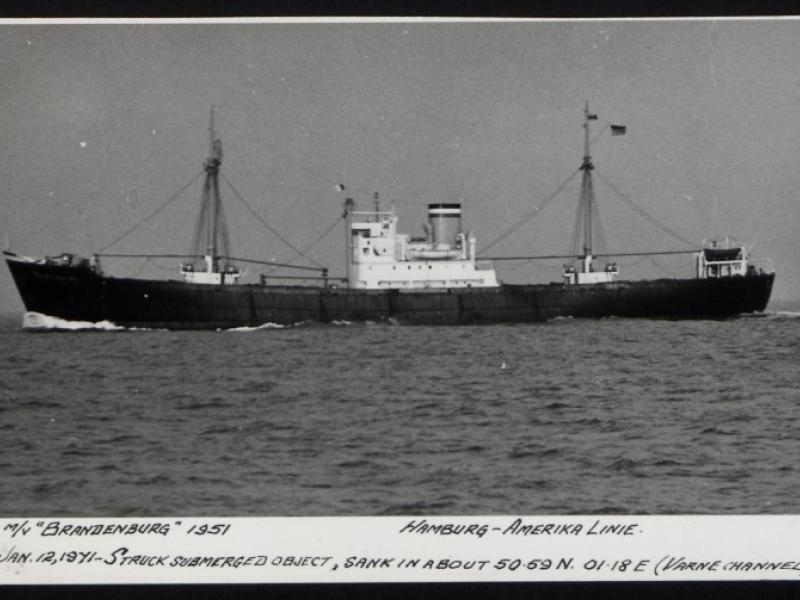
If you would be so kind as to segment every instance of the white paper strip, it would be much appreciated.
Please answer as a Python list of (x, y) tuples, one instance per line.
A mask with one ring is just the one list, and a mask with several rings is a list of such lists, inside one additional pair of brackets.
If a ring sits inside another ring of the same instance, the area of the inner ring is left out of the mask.
[(523, 581), (800, 580), (800, 516), (631, 516), (415, 517), (359, 517), (82, 519), (38, 518), (0, 520), (0, 583), (265, 583)]

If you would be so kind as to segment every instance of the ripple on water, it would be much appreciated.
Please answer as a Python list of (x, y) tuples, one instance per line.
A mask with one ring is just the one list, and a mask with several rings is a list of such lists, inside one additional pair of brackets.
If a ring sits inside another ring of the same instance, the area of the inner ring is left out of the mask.
[(739, 512), (800, 512), (791, 460), (796, 448), (797, 352), (800, 348), (800, 320), (794, 315), (775, 314), (730, 321), (567, 320), (517, 327), (302, 326), (246, 333), (170, 332), (52, 332), (42, 335), (20, 331), (18, 320), (0, 331), (6, 351), (0, 362), (0, 424), (6, 456), (0, 464), (0, 480), (18, 491), (0, 505), (5, 514), (114, 514), (274, 514), (474, 514), (478, 512), (576, 513)]

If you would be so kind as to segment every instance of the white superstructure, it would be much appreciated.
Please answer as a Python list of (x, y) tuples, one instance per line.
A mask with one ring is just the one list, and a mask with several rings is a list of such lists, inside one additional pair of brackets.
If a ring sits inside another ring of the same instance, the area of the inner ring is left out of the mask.
[(574, 266), (570, 265), (565, 267), (562, 273), (564, 283), (571, 284), (584, 284), (607, 283), (613, 282), (619, 273), (618, 266), (614, 263), (606, 264), (604, 269), (599, 271), (595, 271), (593, 265), (593, 255), (587, 254), (581, 259), (581, 270), (576, 270)]
[(183, 279), (186, 283), (194, 283), (220, 285), (233, 284), (237, 283), (241, 275), (239, 270), (231, 266), (227, 266), (222, 270), (215, 266), (212, 256), (206, 255), (202, 264), (207, 268), (198, 271), (193, 263), (184, 263), (181, 268), (181, 272)]
[(393, 210), (356, 211), (353, 199), (348, 199), (345, 204), (348, 237), (347, 252), (347, 287), (361, 289), (439, 289), (473, 287), (495, 287), (499, 285), (492, 263), (476, 260), (476, 240), (472, 233), (461, 231), (461, 205), (457, 203), (437, 203), (428, 205), (429, 222), (426, 227), (426, 237), (416, 238), (397, 232), (397, 218)]
[(697, 278), (714, 278), (742, 276), (756, 272), (775, 272), (770, 259), (751, 260), (745, 246), (730, 238), (726, 238), (723, 242), (711, 241), (704, 241), (702, 250), (696, 256)]

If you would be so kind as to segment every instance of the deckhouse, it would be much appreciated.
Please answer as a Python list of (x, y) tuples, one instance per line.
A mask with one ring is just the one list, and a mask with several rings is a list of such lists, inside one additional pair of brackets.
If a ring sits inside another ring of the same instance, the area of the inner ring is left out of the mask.
[(476, 261), (476, 240), (472, 233), (463, 231), (461, 225), (461, 203), (436, 203), (428, 205), (428, 222), (425, 226), (425, 237), (415, 237), (397, 232), (397, 218), (393, 210), (356, 211), (354, 201), (348, 198), (345, 203), (348, 236), (347, 251), (347, 287), (361, 289), (438, 289), (476, 287), (498, 287), (495, 270), (489, 261)]

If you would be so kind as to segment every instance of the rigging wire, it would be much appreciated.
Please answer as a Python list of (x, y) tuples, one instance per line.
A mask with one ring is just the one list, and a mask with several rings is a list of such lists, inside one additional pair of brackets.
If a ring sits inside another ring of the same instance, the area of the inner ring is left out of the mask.
[(139, 227), (149, 221), (158, 214), (172, 202), (177, 198), (196, 181), (203, 175), (203, 171), (200, 171), (195, 177), (169, 198), (154, 211), (146, 217), (135, 224), (111, 242), (100, 249), (99, 252), (102, 252), (120, 241)]
[(514, 225), (503, 234), (494, 240), (477, 253), (482, 254), (510, 235), (538, 214), (541, 209), (554, 200), (582, 169), (579, 167), (566, 178), (558, 187), (554, 192), (521, 219), (517, 221)]
[(595, 256), (602, 257), (608, 253), (604, 230), (597, 202), (592, 189), (592, 194), (593, 200), (591, 205), (592, 215), (592, 220), (594, 224), (594, 232), (591, 233), (595, 236), (593, 247), (596, 248)]
[[(296, 160), (284, 154), (285, 155), (280, 155), (280, 159), (285, 160), (296, 165), (314, 177), (329, 184), (334, 185), (341, 183), (340, 181), (336, 181), (316, 171), (319, 167), (315, 164), (311, 163), (311, 161), (307, 161), (308, 163), (313, 165), (315, 169), (312, 169), (298, 160)], [(247, 136), (270, 154), (275, 155), (275, 149), (267, 144), (255, 135), (252, 128), (246, 128), (243, 130)]]
[(626, 268), (634, 267), (639, 265), (641, 263), (648, 258), (649, 255), (645, 254), (644, 254), (637, 259), (629, 263), (620, 263), (619, 266)]
[[(579, 201), (571, 240), (570, 251), (576, 258), (581, 257), (588, 249), (595, 257), (599, 258), (607, 254), (607, 249), (604, 230), (597, 201), (594, 192), (593, 183), (590, 175), (591, 171), (585, 171), (582, 185), (581, 196)], [(586, 221), (587, 211), (589, 211), (591, 220), (594, 227), (585, 232), (587, 225)], [(582, 247), (582, 239), (588, 241), (588, 247)]]
[(123, 258), (139, 258), (143, 257), (158, 258), (202, 258), (204, 255), (188, 254), (166, 253), (155, 254), (151, 253), (110, 253), (98, 252), (93, 254), (98, 257)]
[(289, 265), (272, 261), (266, 261), (239, 257), (225, 256), (221, 256), (221, 258), (236, 262), (243, 262), (252, 264), (274, 266), (285, 267), (289, 267), (301, 270), (320, 271), (327, 271), (326, 267), (313, 267), (293, 265)]
[[(485, 260), (498, 261), (515, 261), (526, 260), (524, 261), (539, 260), (572, 259), (582, 258), (580, 255), (575, 255), (569, 254), (567, 255), (546, 255), (524, 256), (498, 256), (486, 257)], [(696, 248), (692, 249), (657, 251), (651, 252), (647, 251), (639, 252), (608, 252), (603, 256), (610, 257), (644, 256), (646, 255), (666, 255), (689, 254), (696, 254), (698, 250)]]
[[(293, 158), (287, 154), (275, 155), (275, 149), (270, 147), (255, 135), (250, 128), (245, 128), (244, 131), (249, 138), (270, 154), (297, 167), (319, 180), (336, 187), (342, 183), (342, 178), (336, 180), (321, 173), (323, 168), (306, 158), (301, 163), (301, 160)], [(371, 196), (375, 190), (355, 186), (348, 184), (347, 189), (351, 192), (356, 192)], [(383, 199), (394, 200), (400, 200), (396, 198), (386, 197)], [(260, 176), (269, 179), (267, 176), (260, 172)], [(315, 167), (312, 170), (311, 166)]]
[(590, 148), (594, 143), (609, 127), (609, 123), (606, 123), (602, 129), (595, 135), (589, 143)]
[(133, 278), (137, 277), (143, 272), (147, 265), (149, 261), (149, 257), (144, 257), (144, 260), (140, 263), (139, 267), (136, 272), (132, 275)]
[(581, 239), (582, 225), (585, 220), (585, 203), (579, 199), (575, 219), (573, 226), (571, 240), (569, 248), (569, 252), (576, 258), (580, 256)]
[[(108, 186), (95, 193), (90, 194), (84, 199), (74, 204), (69, 205), (58, 215), (42, 224), (38, 227), (20, 235), (20, 237), (30, 237), (42, 231), (57, 222), (69, 216), (73, 208), (79, 208), (95, 200), (99, 197), (108, 195), (111, 186)], [(189, 130), (193, 128), (198, 119), (194, 118), (185, 128), (174, 135), (167, 138), (152, 152), (149, 153), (126, 172), (125, 177), (132, 173), (153, 159), (159, 157), (168, 146), (182, 138)]]
[(648, 212), (638, 206), (628, 197), (618, 189), (601, 173), (597, 172), (597, 174), (608, 187), (622, 200), (642, 217), (663, 231), (663, 232), (676, 239), (691, 246), (697, 246), (697, 244), (689, 240), (668, 226), (664, 225)]
[(157, 268), (158, 270), (166, 272), (174, 272), (176, 268), (172, 265), (166, 266), (158, 262), (151, 257), (147, 257), (147, 262)]
[[(758, 241), (759, 234), (761, 229), (761, 221), (760, 216), (756, 222), (756, 228), (755, 232), (752, 237), (750, 242), (746, 246), (749, 253), (752, 253), (753, 249)], [(751, 213), (751, 221), (756, 220)]]
[[(215, 205), (215, 209), (217, 221), (217, 229), (219, 236), (219, 243), (217, 247), (217, 252), (224, 256), (233, 253), (230, 242), (230, 239), (224, 207), (219, 191), (218, 181), (214, 180), (212, 188), (214, 188), (213, 201)], [(229, 262), (226, 266), (231, 266)]]
[(225, 182), (234, 194), (245, 206), (258, 221), (263, 225), (281, 241), (298, 254), (313, 264), (321, 268), (325, 268), (321, 264), (315, 261), (286, 239), (264, 220), (233, 186), (229, 180), (224, 175), (220, 173), (220, 176)]
[(646, 257), (650, 263), (663, 272), (669, 275), (673, 276), (677, 275), (693, 266), (693, 262), (683, 264), (679, 266), (675, 269), (670, 269), (666, 267), (658, 262), (651, 256), (646, 256)]
[(210, 206), (207, 200), (208, 194), (208, 179), (205, 180), (201, 196), (200, 209), (196, 222), (191, 245), (192, 253), (195, 254), (197, 259), (201, 259), (207, 252), (208, 245), (205, 241), (208, 235), (209, 213)]
[[(330, 233), (344, 218), (344, 215), (340, 216), (329, 226), (312, 242), (307, 246), (303, 248), (303, 252), (306, 253), (312, 249)], [(290, 263), (297, 258), (300, 254), (296, 253), (290, 257), (281, 262)], [(275, 270), (271, 270), (266, 272), (269, 273)]]

